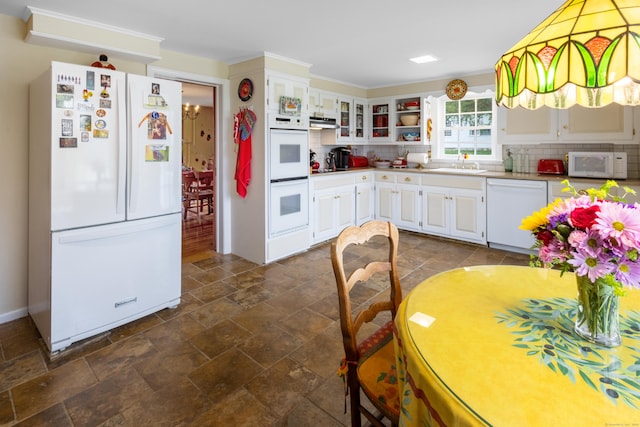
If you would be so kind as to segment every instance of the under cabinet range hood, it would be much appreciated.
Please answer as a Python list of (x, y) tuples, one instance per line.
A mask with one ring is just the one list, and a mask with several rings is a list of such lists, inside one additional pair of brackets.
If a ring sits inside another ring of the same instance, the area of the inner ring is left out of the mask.
[(309, 130), (335, 129), (339, 128), (336, 118), (314, 117), (309, 117)]

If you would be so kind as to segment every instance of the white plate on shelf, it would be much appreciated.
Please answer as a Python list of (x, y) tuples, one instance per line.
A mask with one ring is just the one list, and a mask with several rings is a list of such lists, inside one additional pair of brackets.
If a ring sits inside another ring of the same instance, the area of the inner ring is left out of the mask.
[(406, 110), (418, 110), (419, 108), (419, 106), (406, 106)]

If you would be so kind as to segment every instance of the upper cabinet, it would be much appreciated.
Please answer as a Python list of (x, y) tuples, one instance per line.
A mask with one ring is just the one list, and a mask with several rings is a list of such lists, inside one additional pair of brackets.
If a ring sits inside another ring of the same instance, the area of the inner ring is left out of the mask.
[(338, 95), (334, 93), (316, 89), (309, 89), (309, 115), (312, 117), (338, 118)]
[(582, 141), (586, 140), (607, 141), (629, 141), (633, 140), (633, 108), (622, 106), (618, 104), (611, 104), (603, 108), (589, 108), (577, 106), (564, 110), (559, 110), (559, 138), (565, 140), (577, 140)]
[(558, 137), (558, 121), (557, 110), (553, 110), (545, 107), (535, 110), (529, 110), (522, 108), (508, 109), (504, 107), (499, 107), (498, 112), (498, 139), (501, 144), (524, 142), (555, 141)]
[(392, 101), (391, 99), (384, 99), (380, 100), (375, 100), (370, 103), (370, 115), (371, 133), (370, 142), (375, 143), (383, 142), (387, 143), (391, 141), (391, 133), (390, 129), (391, 121), (390, 117)]
[(393, 140), (400, 144), (423, 144), (423, 129), (425, 119), (423, 113), (423, 101), (421, 97), (410, 97), (406, 98), (395, 99), (394, 105), (395, 117), (394, 135)]
[[(309, 86), (308, 79), (282, 74), (270, 73), (267, 75), (268, 97), (267, 103), (269, 113), (290, 115), (293, 116), (298, 115), (304, 117), (308, 117), (308, 106)], [(295, 105), (297, 111), (293, 111)]]
[(367, 104), (366, 100), (357, 98), (346, 98), (338, 97), (338, 122), (340, 126), (337, 139), (338, 143), (358, 144), (367, 142), (366, 114), (367, 108)]
[(611, 104), (606, 107), (594, 109), (577, 106), (562, 110), (543, 107), (537, 110), (527, 110), (522, 108), (510, 109), (500, 107), (498, 114), (499, 122), (499, 142), (503, 144), (525, 142), (573, 141), (588, 142), (630, 142), (634, 140), (633, 117), (633, 107), (627, 107), (616, 104)]
[(427, 98), (416, 96), (406, 96), (408, 97), (378, 99), (370, 101), (370, 120), (371, 130), (370, 143), (390, 143), (408, 145), (429, 144), (432, 130), (432, 125), (430, 104)]

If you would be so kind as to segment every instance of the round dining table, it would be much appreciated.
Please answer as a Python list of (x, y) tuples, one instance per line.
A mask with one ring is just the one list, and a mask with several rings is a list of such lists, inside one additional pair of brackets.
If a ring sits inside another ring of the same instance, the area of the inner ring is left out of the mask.
[(518, 266), (488, 266), (453, 269), (430, 277), (415, 287), (401, 303), (395, 319), (395, 345), (401, 407), (400, 426), (581, 426), (640, 426), (640, 290), (630, 289), (620, 300), (620, 324), (622, 343), (619, 347), (607, 348), (592, 344), (578, 337), (573, 330), (577, 309), (577, 285), (573, 273), (560, 274), (557, 270)]

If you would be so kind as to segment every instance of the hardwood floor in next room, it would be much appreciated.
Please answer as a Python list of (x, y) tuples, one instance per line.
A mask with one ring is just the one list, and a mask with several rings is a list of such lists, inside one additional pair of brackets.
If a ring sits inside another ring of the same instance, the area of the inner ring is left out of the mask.
[[(336, 373), (343, 351), (338, 314), (338, 297), (330, 259), (329, 243), (320, 244), (303, 253), (266, 265), (257, 265), (234, 255), (220, 255), (205, 245), (205, 252), (195, 253), (197, 245), (185, 238), (185, 255), (182, 266), (182, 300), (176, 309), (166, 309), (77, 344), (51, 357), (45, 352), (40, 336), (28, 317), (0, 325), (0, 426), (137, 426), (275, 426), (346, 426), (350, 424), (345, 408), (343, 383)], [(429, 276), (453, 268), (482, 264), (528, 265), (528, 256), (401, 231), (399, 250), (399, 268), (404, 295)], [(368, 304), (380, 296), (380, 288), (373, 286), (357, 296), (358, 304)], [(204, 233), (205, 223), (188, 230), (194, 233), (194, 242)], [(354, 266), (359, 256), (370, 256), (370, 251), (353, 257)]]
[(215, 243), (215, 215), (211, 214), (202, 215), (198, 218), (194, 213), (188, 211), (187, 218), (182, 223), (182, 258), (183, 262), (189, 262), (194, 259), (199, 259), (205, 256), (213, 256), (216, 250)]

